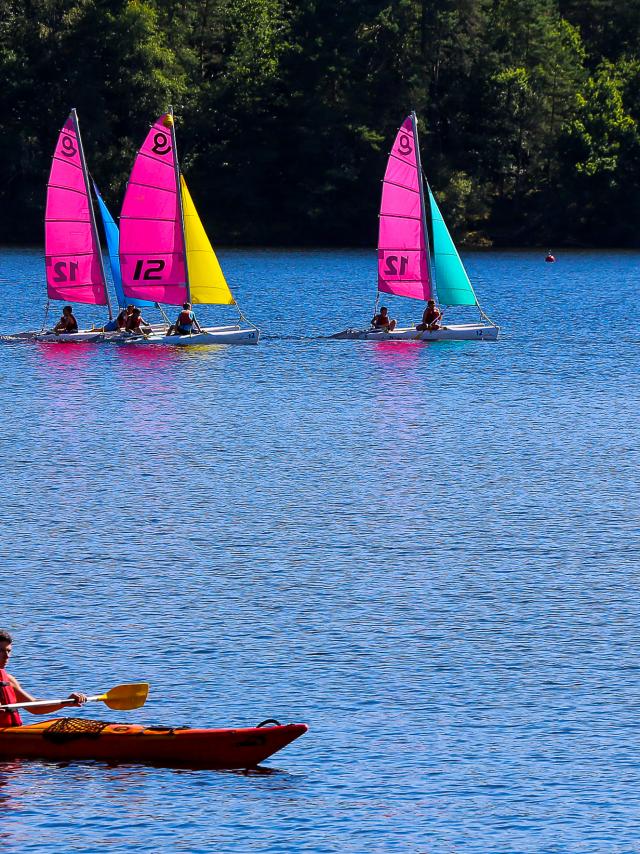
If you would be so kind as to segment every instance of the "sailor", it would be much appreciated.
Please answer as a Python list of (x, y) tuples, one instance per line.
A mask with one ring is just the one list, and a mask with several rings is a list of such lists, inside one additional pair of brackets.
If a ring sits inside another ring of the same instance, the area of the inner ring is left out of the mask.
[[(0, 629), (0, 705), (27, 702), (36, 702), (36, 698), (23, 689), (17, 679), (9, 674), (5, 669), (12, 652), (12, 636), (6, 631)], [(0, 710), (0, 727), (20, 726), (22, 722), (20, 715), (16, 710)], [(35, 714), (52, 714), (68, 704), (62, 704), (54, 703), (49, 705), (39, 707), (30, 711)], [(79, 692), (72, 692), (69, 696), (75, 706), (83, 705), (87, 700), (87, 696)]]
[(117, 328), (120, 330), (125, 330), (127, 327), (127, 323), (133, 313), (134, 307), (133, 305), (128, 305), (120, 311), (116, 319), (117, 323)]
[(142, 317), (140, 308), (132, 308), (132, 311), (127, 320), (126, 326), (126, 330), (131, 332), (138, 333), (143, 332), (142, 327), (150, 328), (148, 323)]
[(194, 327), (198, 331), (202, 330), (195, 316), (190, 303), (186, 302), (174, 325), (169, 330), (167, 334), (187, 335), (192, 333)]
[(78, 322), (73, 314), (71, 306), (65, 306), (63, 309), (62, 316), (54, 328), (54, 332), (69, 334), (78, 332)]
[(371, 324), (373, 328), (382, 330), (391, 331), (395, 329), (397, 321), (394, 319), (389, 319), (387, 306), (382, 306), (379, 313), (372, 318)]
[(422, 322), (416, 326), (416, 330), (436, 330), (440, 328), (439, 322), (442, 317), (442, 313), (435, 303), (435, 299), (429, 299), (422, 318)]

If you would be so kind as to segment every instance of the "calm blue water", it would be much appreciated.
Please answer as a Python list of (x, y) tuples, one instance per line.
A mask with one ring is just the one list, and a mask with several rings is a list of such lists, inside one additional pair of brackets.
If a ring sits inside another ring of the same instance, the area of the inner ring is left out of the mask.
[[(373, 252), (225, 251), (220, 257), (244, 310), (266, 333), (260, 347), (179, 351), (157, 348), (0, 342), (3, 622), (17, 637), (11, 671), (37, 695), (100, 690), (123, 681), (149, 680), (153, 690), (145, 709), (116, 716), (129, 722), (251, 725), (267, 717), (308, 722), (311, 732), (266, 763), (274, 772), (265, 776), (86, 764), (0, 763), (0, 841), (5, 851), (161, 850), (187, 852), (626, 852), (640, 850), (640, 596), (640, 466), (638, 286), (639, 253), (561, 253), (555, 266), (543, 264), (544, 252), (467, 254), (468, 267), (486, 309), (504, 328), (499, 343), (383, 344), (326, 341), (321, 336), (370, 318), (376, 258)], [(0, 252), (0, 310), (6, 332), (39, 326), (44, 302), (40, 252)], [(407, 303), (389, 301), (393, 314), (409, 321)], [(96, 704), (82, 714), (113, 719), (115, 714)], [(103, 319), (82, 307), (80, 321)]]

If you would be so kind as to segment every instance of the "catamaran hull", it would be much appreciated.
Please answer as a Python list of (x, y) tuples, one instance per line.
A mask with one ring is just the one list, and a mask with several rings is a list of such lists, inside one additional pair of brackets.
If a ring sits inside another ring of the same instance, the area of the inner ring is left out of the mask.
[(500, 327), (481, 324), (461, 324), (459, 325), (448, 325), (437, 330), (418, 330), (414, 327), (406, 328), (397, 328), (392, 331), (365, 329), (367, 330), (348, 329), (331, 336), (331, 338), (341, 340), (396, 341), (414, 340), (419, 341), (455, 341), (470, 340), (497, 341)]
[(223, 344), (248, 345), (258, 345), (260, 334), (258, 329), (242, 329), (238, 327), (215, 327), (203, 329), (201, 332), (188, 335), (171, 335), (153, 334), (144, 338), (140, 337), (133, 338), (128, 340), (140, 344), (148, 344), (183, 347), (188, 346), (216, 345)]
[(114, 335), (118, 335), (118, 333), (106, 333), (99, 330), (82, 330), (77, 333), (68, 334), (64, 333), (57, 334), (52, 332), (41, 332), (32, 334), (33, 339), (40, 342), (53, 343), (95, 343), (107, 340)]

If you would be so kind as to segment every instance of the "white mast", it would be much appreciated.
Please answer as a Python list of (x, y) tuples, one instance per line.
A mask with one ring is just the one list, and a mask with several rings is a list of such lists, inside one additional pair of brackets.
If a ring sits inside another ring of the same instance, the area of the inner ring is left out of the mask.
[(178, 160), (175, 131), (173, 108), (169, 105), (169, 114), (171, 121), (171, 135), (174, 152), (174, 165), (176, 184), (176, 188), (179, 206), (181, 230), (184, 250), (185, 281), (187, 296), (187, 302), (191, 302), (189, 274), (185, 231), (183, 201), (182, 196), (180, 178), (180, 172)]
[(420, 154), (416, 113), (412, 110), (411, 117), (413, 128), (415, 144), (416, 162), (418, 173), (418, 179), (420, 195), (422, 223), (424, 235), (426, 257), (432, 289), (433, 298), (437, 300), (437, 293), (433, 267), (431, 259), (425, 200), (423, 177)]

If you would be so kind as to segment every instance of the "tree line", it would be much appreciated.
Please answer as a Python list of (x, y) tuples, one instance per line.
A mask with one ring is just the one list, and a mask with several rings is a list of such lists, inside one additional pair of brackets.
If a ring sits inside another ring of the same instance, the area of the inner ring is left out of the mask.
[(216, 243), (258, 244), (370, 245), (375, 243), (381, 178), (396, 128), (413, 108), (419, 117), (423, 166), (452, 231), (469, 243), (502, 245), (553, 244), (638, 246), (640, 150), (640, 0), (198, 0), (1, 0), (0, 65), (0, 241), (5, 244), (41, 241), (46, 182), (56, 136), (71, 107), (77, 107), (89, 167), (109, 205), (117, 213), (135, 153), (151, 122), (170, 105), (174, 106), (181, 163), (199, 210)]

